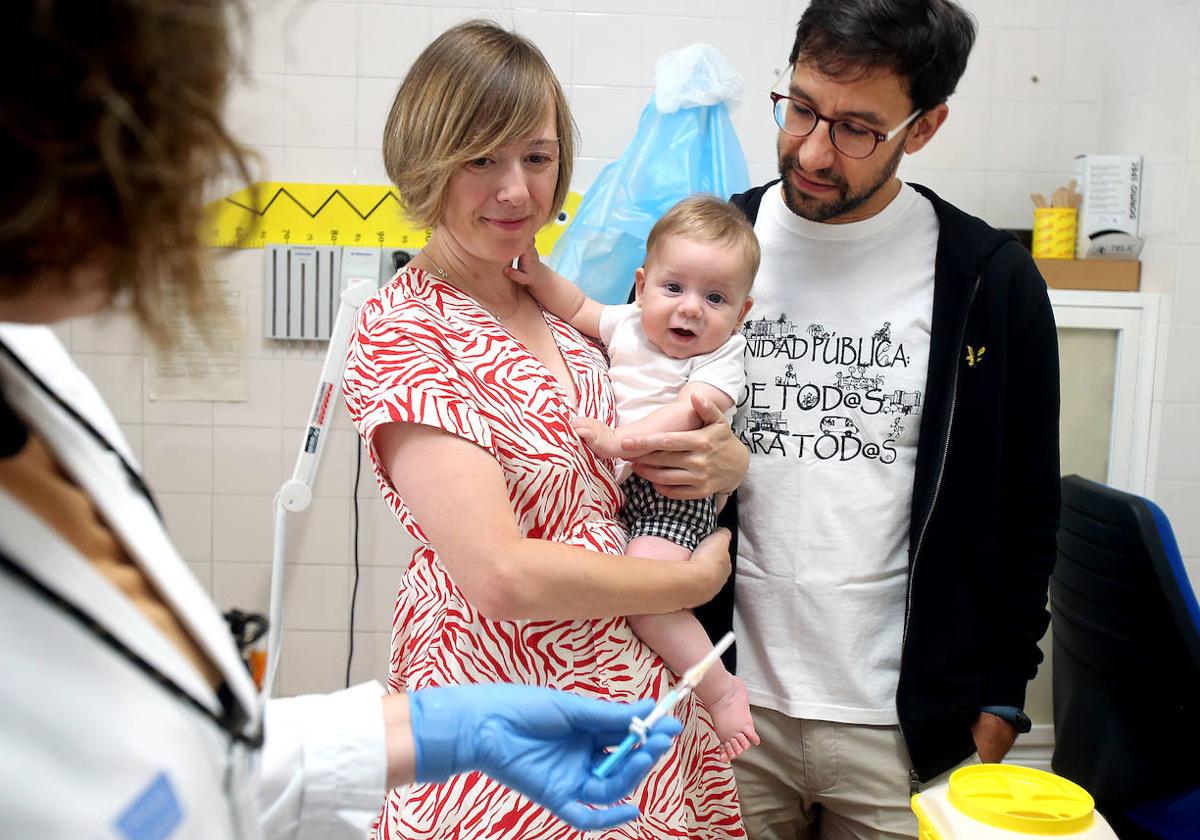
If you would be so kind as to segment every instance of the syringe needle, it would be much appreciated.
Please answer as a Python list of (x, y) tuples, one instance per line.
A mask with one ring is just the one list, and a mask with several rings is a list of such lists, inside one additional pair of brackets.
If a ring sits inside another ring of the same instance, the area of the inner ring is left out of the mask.
[(681, 680), (657, 702), (652, 711), (643, 719), (634, 717), (630, 724), (629, 733), (622, 742), (593, 769), (593, 774), (599, 778), (607, 778), (616, 767), (625, 760), (638, 745), (644, 742), (650, 728), (698, 685), (705, 673), (734, 641), (734, 633), (730, 631), (698, 662), (686, 671)]

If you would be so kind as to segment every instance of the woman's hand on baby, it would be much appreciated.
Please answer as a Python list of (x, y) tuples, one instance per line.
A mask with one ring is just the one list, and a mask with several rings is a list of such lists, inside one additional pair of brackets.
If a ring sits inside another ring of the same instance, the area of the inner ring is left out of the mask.
[(729, 554), (731, 532), (725, 528), (718, 528), (715, 532), (702, 540), (693, 551), (688, 567), (700, 573), (700, 589), (692, 606), (697, 606), (709, 602), (721, 589), (732, 571)]
[(654, 450), (632, 461), (634, 472), (652, 483), (660, 494), (674, 499), (694, 499), (705, 498), (719, 492), (732, 492), (740, 483), (749, 465), (749, 451), (733, 433), (719, 408), (710, 401), (693, 395), (693, 407), (705, 426), (694, 431), (666, 432), (625, 439), (622, 443), (626, 452)]

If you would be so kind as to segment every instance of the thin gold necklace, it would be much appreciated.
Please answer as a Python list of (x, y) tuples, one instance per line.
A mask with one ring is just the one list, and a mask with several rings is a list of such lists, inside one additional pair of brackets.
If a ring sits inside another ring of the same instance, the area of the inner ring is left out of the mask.
[[(460, 291), (476, 300), (477, 304), (488, 311), (496, 318), (501, 321), (505, 321), (511, 318), (520, 310), (522, 293), (518, 290), (518, 297), (511, 311), (504, 315), (499, 314), (461, 288), (456, 286)], [(422, 249), (421, 253), (432, 267), (435, 274), (443, 281), (451, 285), (456, 285), (451, 282), (448, 272), (429, 255), (427, 249)]]
[(426, 249), (422, 249), (421, 253), (425, 258), (428, 263), (432, 266), (435, 274), (444, 281), (449, 282), (449, 273), (435, 261), (431, 257)]

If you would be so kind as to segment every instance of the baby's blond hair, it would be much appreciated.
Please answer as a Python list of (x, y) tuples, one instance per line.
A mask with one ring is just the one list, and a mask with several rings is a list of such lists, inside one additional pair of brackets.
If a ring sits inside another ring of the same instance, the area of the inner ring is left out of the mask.
[(693, 240), (718, 243), (741, 249), (747, 264), (747, 293), (752, 284), (761, 260), (760, 247), (752, 226), (739, 208), (713, 195), (694, 195), (678, 202), (654, 224), (647, 239), (645, 264), (649, 266), (659, 245), (670, 236), (681, 236)]

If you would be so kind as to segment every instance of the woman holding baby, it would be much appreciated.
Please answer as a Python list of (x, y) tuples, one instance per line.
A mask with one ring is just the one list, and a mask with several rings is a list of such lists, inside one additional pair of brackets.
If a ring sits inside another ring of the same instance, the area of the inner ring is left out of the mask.
[[(397, 93), (385, 131), (384, 158), (410, 218), (433, 229), (427, 246), (362, 308), (345, 375), (345, 395), (388, 506), (418, 542), (398, 592), (389, 684), (392, 691), (462, 683), (518, 682), (554, 687), (593, 697), (628, 700), (660, 695), (676, 678), (631, 632), (623, 615), (671, 612), (706, 602), (729, 576), (728, 535), (722, 531), (701, 543), (686, 564), (624, 556), (626, 536), (616, 516), (622, 501), (610, 461), (598, 458), (580, 441), (569, 420), (578, 414), (613, 422), (614, 404), (603, 353), (570, 326), (542, 309), (504, 270), (527, 248), (537, 230), (559, 212), (571, 181), (575, 130), (563, 92), (542, 54), (525, 39), (489, 24), (471, 22), (446, 31), (419, 56)], [(702, 707), (690, 696), (674, 710), (685, 730), (633, 797), (643, 817), (603, 837), (743, 837), (732, 773)], [(577, 835), (549, 813), (477, 773), (394, 791), (383, 807), (379, 838), (565, 838)], [(746, 471), (747, 453), (713, 407), (702, 430), (669, 438), (675, 451), (650, 456), (638, 471), (670, 494), (700, 496), (733, 489)]]

